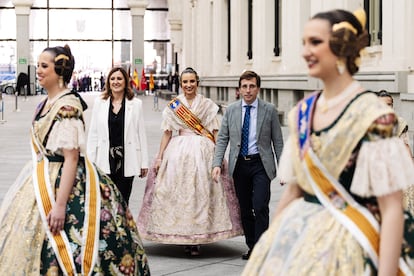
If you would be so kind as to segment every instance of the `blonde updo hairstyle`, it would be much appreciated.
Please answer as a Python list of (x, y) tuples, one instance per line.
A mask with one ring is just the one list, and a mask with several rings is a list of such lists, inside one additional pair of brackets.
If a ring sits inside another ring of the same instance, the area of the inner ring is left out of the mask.
[(360, 61), (360, 53), (369, 43), (369, 37), (367, 32), (365, 29), (365, 12), (362, 10), (358, 10), (354, 13), (339, 9), (326, 12), (319, 13), (313, 16), (312, 19), (320, 19), (327, 20), (332, 27), (332, 31), (330, 41), (330, 50), (338, 57), (344, 59), (347, 69), (351, 75), (353, 75), (358, 72)]

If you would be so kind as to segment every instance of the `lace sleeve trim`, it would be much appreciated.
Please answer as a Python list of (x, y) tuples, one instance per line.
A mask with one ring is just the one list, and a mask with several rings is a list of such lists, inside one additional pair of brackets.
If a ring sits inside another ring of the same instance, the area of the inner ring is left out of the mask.
[(85, 142), (86, 140), (84, 127), (83, 123), (80, 119), (74, 118), (64, 118), (60, 120), (57, 120), (52, 129), (49, 135), (48, 142), (45, 148), (53, 152), (61, 153), (61, 149), (80, 149), (81, 153), (85, 153)]
[(364, 142), (361, 147), (356, 164), (356, 168), (351, 186), (351, 192), (363, 197), (381, 196), (395, 192), (399, 190), (403, 190), (414, 184), (414, 165), (402, 140), (397, 137), (368, 142)]

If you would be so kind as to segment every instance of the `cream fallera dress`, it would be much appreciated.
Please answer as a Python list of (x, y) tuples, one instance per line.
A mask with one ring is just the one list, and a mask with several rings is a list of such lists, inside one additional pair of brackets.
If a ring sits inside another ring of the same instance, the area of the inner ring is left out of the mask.
[[(312, 187), (305, 176), (301, 161), (298, 139), (298, 106), (289, 114), (290, 137), (286, 143), (280, 164), (280, 177), (290, 183), (298, 183), (302, 190), (308, 195), (307, 199), (301, 197), (291, 202), (274, 220), (257, 244), (243, 272), (242, 276), (278, 275), (375, 275), (375, 269), (371, 266), (368, 255), (350, 232), (332, 215), (330, 211), (317, 201), (311, 201), (315, 198)], [(330, 126), (320, 131), (310, 131), (310, 145), (324, 166), (334, 178), (338, 180), (358, 203), (368, 208), (375, 216), (380, 216), (376, 197), (405, 189), (414, 183), (414, 167), (403, 143), (393, 131), (395, 122), (392, 116), (393, 111), (378, 102), (375, 94), (367, 92), (357, 96)]]
[[(162, 162), (156, 177), (151, 167), (147, 180), (147, 184), (143, 202), (138, 219), (138, 227), (141, 235), (144, 239), (167, 244), (203, 244), (240, 235), (242, 231), (238, 203), (235, 193), (233, 182), (229, 178), (225, 169), (219, 182), (215, 183), (211, 177), (212, 162), (215, 144), (205, 136), (197, 135), (182, 122), (167, 106), (163, 112), (163, 121), (161, 127), (162, 131), (169, 130), (178, 134), (173, 136), (164, 152)], [(204, 127), (211, 131), (219, 129), (219, 122), (217, 117), (218, 107), (214, 102), (198, 94), (190, 107), (184, 96), (180, 95), (178, 99), (192, 111), (201, 121)]]

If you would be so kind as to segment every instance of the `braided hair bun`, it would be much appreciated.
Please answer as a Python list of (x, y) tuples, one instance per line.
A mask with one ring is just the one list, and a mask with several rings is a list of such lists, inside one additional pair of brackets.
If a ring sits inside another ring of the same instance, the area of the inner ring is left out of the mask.
[(359, 69), (360, 53), (369, 43), (367, 31), (365, 29), (365, 12), (361, 10), (356, 11), (354, 14), (344, 10), (335, 10), (331, 11), (316, 14), (312, 19), (323, 19), (329, 21), (332, 27), (332, 32), (330, 40), (330, 47), (332, 52), (337, 56), (345, 60), (347, 69), (351, 75), (355, 74)]
[(75, 64), (75, 60), (71, 52), (70, 48), (67, 44), (64, 46), (49, 47), (43, 50), (46, 51), (53, 53), (55, 57), (54, 56), (54, 60), (55, 70), (56, 74), (62, 77), (65, 84), (69, 83), (71, 79)]

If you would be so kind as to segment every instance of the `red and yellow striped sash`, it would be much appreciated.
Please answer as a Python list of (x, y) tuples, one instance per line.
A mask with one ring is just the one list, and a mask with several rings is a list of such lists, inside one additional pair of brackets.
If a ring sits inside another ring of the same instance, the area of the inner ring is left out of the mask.
[(215, 143), (215, 139), (213, 134), (207, 129), (202, 125), (201, 120), (188, 109), (178, 98), (175, 98), (169, 102), (168, 106), (181, 121), (185, 124), (192, 130), (199, 135), (200, 135), (204, 136), (208, 138), (214, 143)]

